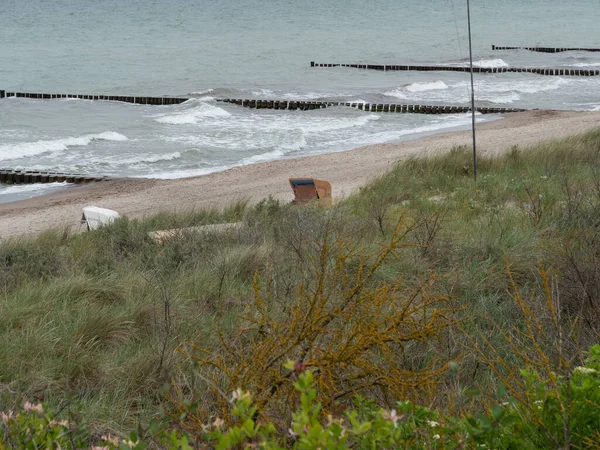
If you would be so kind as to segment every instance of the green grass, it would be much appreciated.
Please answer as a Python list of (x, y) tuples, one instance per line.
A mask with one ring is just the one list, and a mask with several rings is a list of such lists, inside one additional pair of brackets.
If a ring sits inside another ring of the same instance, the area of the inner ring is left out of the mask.
[[(470, 150), (458, 147), (440, 156), (405, 160), (349, 198), (326, 210), (311, 206), (298, 207), (267, 199), (254, 206), (241, 201), (223, 210), (212, 209), (179, 214), (160, 214), (143, 221), (122, 219), (112, 226), (79, 235), (56, 229), (37, 236), (0, 243), (0, 410), (20, 401), (43, 399), (58, 409), (68, 402), (80, 405), (91, 427), (101, 430), (124, 430), (155, 415), (162, 400), (161, 389), (167, 382), (202, 398), (204, 384), (192, 367), (176, 350), (179, 345), (197, 345), (217, 352), (221, 344), (217, 331), (220, 327), (227, 340), (242, 324), (238, 315), (247, 312), (252, 299), (254, 273), (271, 275), (274, 301), (286, 303), (318, 258), (315, 244), (332, 223), (341, 237), (371, 250), (383, 243), (402, 214), (417, 227), (406, 239), (415, 245), (384, 266), (378, 276), (385, 280), (401, 277), (409, 287), (433, 271), (442, 278), (435, 288), (446, 291), (463, 307), (464, 328), (473, 336), (485, 336), (502, 347), (501, 339), (491, 334), (487, 317), (509, 326), (520, 318), (510, 298), (511, 279), (506, 270), (536, 308), (540, 303), (539, 261), (552, 268), (560, 289), (564, 322), (581, 321), (580, 338), (584, 347), (597, 340), (600, 285), (600, 232), (600, 129), (586, 134), (522, 149), (514, 148), (496, 157), (479, 157), (478, 184), (473, 184)], [(437, 351), (450, 359), (462, 357), (460, 382), (466, 388), (490, 377), (469, 352), (466, 340), (457, 333), (439, 340)], [(242, 229), (210, 234), (188, 233), (158, 245), (146, 234), (153, 230), (242, 220)]]

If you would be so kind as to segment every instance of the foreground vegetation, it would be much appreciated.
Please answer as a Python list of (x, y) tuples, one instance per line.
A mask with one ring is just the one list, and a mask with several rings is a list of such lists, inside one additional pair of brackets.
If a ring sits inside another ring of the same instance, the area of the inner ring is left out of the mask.
[[(354, 427), (368, 421), (375, 430), (395, 410), (406, 419), (419, 410), (428, 420), (448, 423), (448, 433), (427, 434), (412, 421), (412, 435), (384, 445), (462, 446), (491, 445), (517, 448), (513, 438), (526, 439), (530, 447), (583, 447), (598, 437), (598, 423), (583, 424), (573, 414), (582, 409), (573, 390), (586, 383), (593, 393), (598, 381), (582, 381), (573, 368), (600, 369), (583, 352), (598, 343), (600, 276), (599, 248), (600, 186), (600, 130), (527, 149), (514, 148), (501, 155), (479, 159), (479, 184), (473, 186), (469, 150), (460, 147), (438, 157), (410, 159), (333, 208), (297, 207), (269, 199), (251, 206), (242, 202), (223, 210), (157, 216), (143, 221), (121, 220), (109, 227), (85, 234), (53, 231), (37, 237), (0, 244), (0, 411), (18, 410), (25, 401), (40, 402), (60, 421), (76, 412), (91, 432), (87, 439), (98, 443), (102, 435), (126, 436), (128, 431), (156, 420), (197, 442), (207, 439), (207, 426), (220, 419), (230, 432), (240, 421), (232, 412), (230, 392), (252, 392), (253, 412), (244, 418), (267, 428), (273, 445), (292, 445), (293, 440), (283, 441), (292, 421), (313, 420), (307, 429), (341, 417), (354, 410), (359, 417), (342, 445), (358, 445)], [(183, 233), (160, 244), (147, 235), (152, 230), (238, 221), (242, 226), (221, 231)], [(312, 377), (302, 389), (315, 390), (310, 405), (298, 400), (299, 373)], [(598, 403), (587, 393), (585, 413), (598, 416)], [(285, 369), (287, 360), (295, 361), (296, 370)], [(309, 413), (318, 402), (320, 414)]]
[[(201, 434), (193, 437), (158, 422), (150, 424), (143, 437), (133, 432), (123, 440), (109, 435), (101, 436), (95, 449), (144, 449), (154, 445), (174, 450), (209, 446), (219, 449), (244, 448), (280, 449), (291, 448), (301, 449), (444, 448), (489, 448), (522, 449), (557, 448), (600, 448), (600, 417), (598, 409), (600, 402), (600, 344), (591, 348), (585, 366), (576, 367), (568, 380), (560, 379), (558, 383), (541, 379), (536, 372), (523, 372), (529, 383), (526, 394), (534, 400), (534, 408), (529, 408), (517, 399), (506, 395), (506, 390), (503, 386), (496, 394), (502, 402), (491, 407), (489, 411), (475, 417), (468, 415), (456, 418), (441, 415), (436, 411), (404, 401), (397, 402), (396, 408), (388, 411), (359, 396), (354, 397), (355, 406), (340, 414), (325, 414), (320, 403), (316, 401), (318, 392), (312, 371), (305, 371), (292, 361), (286, 366), (298, 378), (294, 385), (300, 400), (287, 433), (278, 433), (275, 423), (256, 420), (257, 408), (250, 393), (239, 389), (231, 395), (231, 412), (237, 422), (227, 427), (221, 417), (205, 425)], [(61, 421), (54, 420), (52, 414), (44, 413), (43, 406), (26, 403), (23, 412), (2, 414), (0, 426), (0, 437), (8, 448), (88, 448), (92, 438), (83, 423), (77, 420)], [(570, 398), (567, 415), (562, 409), (564, 398)], [(556, 389), (547, 389), (547, 385), (552, 382)]]

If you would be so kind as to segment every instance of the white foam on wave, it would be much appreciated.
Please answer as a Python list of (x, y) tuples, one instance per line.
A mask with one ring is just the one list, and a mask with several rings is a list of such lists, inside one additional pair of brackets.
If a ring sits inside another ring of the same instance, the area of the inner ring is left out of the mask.
[(203, 95), (208, 94), (214, 92), (214, 89), (211, 88), (204, 90), (190, 93), (193, 95)]
[(411, 92), (424, 92), (434, 90), (441, 90), (448, 89), (448, 86), (442, 81), (436, 81), (432, 82), (416, 82), (408, 85), (404, 87), (406, 91)]
[(267, 89), (257, 89), (259, 90), (252, 91), (252, 95), (256, 96), (273, 97), (275, 96), (275, 92), (273, 90)]
[(521, 99), (520, 95), (516, 93), (509, 93), (505, 95), (496, 95), (488, 98), (484, 95), (477, 98), (479, 99), (488, 101), (492, 103), (499, 104), (510, 104)]
[(27, 132), (15, 129), (0, 129), (0, 139), (3, 138), (25, 138), (29, 136), (30, 136)]
[(303, 124), (297, 127), (305, 134), (326, 132), (364, 126), (372, 121), (380, 120), (380, 116), (375, 114), (369, 114), (367, 115), (362, 115), (352, 118), (331, 118), (315, 120), (307, 124)]
[[(447, 116), (446, 118), (433, 124), (402, 130), (398, 132), (393, 132), (399, 137), (415, 134), (419, 134), (435, 132), (451, 128), (455, 128), (465, 126), (471, 124), (472, 117), (470, 113), (468, 114), (460, 114)], [(477, 113), (476, 122), (481, 122), (486, 120), (481, 114)]]
[(279, 98), (286, 100), (313, 100), (323, 98), (329, 98), (353, 95), (346, 93), (331, 93), (327, 92), (323, 93), (315, 92), (299, 93), (295, 92), (283, 93)]
[(498, 68), (509, 67), (509, 64), (505, 62), (505, 61), (501, 59), (499, 59), (483, 60), (483, 59), (472, 63), (474, 64), (472, 65), (477, 67), (484, 68)]
[(306, 147), (307, 144), (304, 132), (301, 132), (298, 138), (294, 142), (281, 144), (278, 149), (244, 158), (242, 161), (242, 165), (246, 165), (278, 159), (283, 157), (289, 154), (300, 150)]
[[(496, 104), (510, 104), (521, 100), (523, 94), (534, 94), (561, 89), (572, 81), (560, 77), (544, 78), (536, 77), (531, 79), (518, 81), (488, 80), (481, 80), (476, 83), (475, 88), (476, 99)], [(434, 89), (410, 90), (404, 87), (385, 92), (384, 95), (408, 101), (424, 101), (454, 103), (467, 103), (470, 98), (470, 84), (466, 81), (448, 83), (445, 89)]]
[(178, 136), (160, 136), (161, 140), (179, 144), (187, 147), (208, 148), (217, 152), (222, 149), (228, 151), (262, 151), (282, 148), (287, 151), (297, 151), (307, 146), (307, 139), (316, 140), (323, 138), (327, 139), (328, 135), (337, 131), (363, 127), (373, 121), (380, 120), (381, 115), (352, 112), (351, 116), (341, 117), (336, 114), (324, 116), (325, 112), (320, 111), (313, 115), (291, 111), (278, 114), (266, 114), (254, 113), (250, 116), (237, 116), (235, 121), (229, 120), (218, 124), (218, 128), (212, 127), (204, 132), (201, 128), (198, 133)]
[(307, 146), (307, 144), (304, 132), (301, 132), (299, 138), (293, 142), (288, 144), (283, 144), (282, 147), (287, 150), (294, 151), (300, 150), (305, 147)]
[(409, 97), (409, 95), (407, 95), (406, 91), (401, 88), (398, 88), (393, 90), (384, 92), (384, 95), (387, 96), (394, 97), (402, 100), (410, 98)]
[[(223, 109), (200, 101), (200, 104), (175, 114), (165, 115), (155, 118), (156, 122), (176, 125), (197, 124), (207, 119), (228, 117), (232, 115)], [(193, 100), (184, 103), (194, 105), (198, 103)]]
[(250, 157), (244, 158), (242, 161), (242, 165), (248, 165), (277, 159), (283, 157), (286, 153), (281, 149), (276, 150), (257, 155), (254, 155)]
[[(114, 161), (115, 164), (132, 166), (137, 164), (152, 163), (171, 161), (178, 159), (182, 156), (180, 152), (173, 152), (166, 154), (157, 154), (149, 155), (147, 154), (125, 158), (120, 157)], [(106, 158), (101, 158), (96, 162), (101, 162), (106, 161)]]
[[(416, 138), (423, 135), (428, 135), (435, 134), (452, 129), (459, 129), (464, 128), (471, 124), (471, 114), (455, 114), (442, 117), (436, 120), (432, 124), (397, 130), (391, 130), (379, 132), (368, 135), (359, 135), (349, 140), (345, 139), (337, 141), (331, 141), (328, 146), (333, 147), (343, 146), (340, 150), (365, 145), (370, 145), (401, 140), (411, 137)], [(481, 114), (476, 114), (476, 122), (478, 123), (496, 119), (493, 115), (484, 116)]]
[(152, 163), (163, 161), (170, 161), (175, 160), (181, 158), (181, 153), (179, 152), (172, 152), (174, 153), (170, 153), (162, 155), (158, 155), (148, 156), (140, 159), (139, 162), (143, 162)]
[(561, 66), (566, 67), (575, 67), (579, 68), (596, 67), (600, 67), (600, 62), (581, 62), (579, 63), (564, 64)]
[[(512, 82), (489, 82), (479, 85), (489, 92), (496, 92), (500, 93), (513, 92), (529, 94), (536, 94), (534, 93), (556, 90), (569, 83), (569, 81), (562, 77), (546, 78), (539, 78), (537, 77), (531, 80)], [(467, 86), (466, 81), (462, 85)]]
[(384, 95), (389, 96), (395, 97), (401, 99), (406, 99), (410, 97), (415, 97), (409, 94), (426, 93), (432, 91), (448, 90), (448, 85), (442, 81), (435, 81), (431, 82), (417, 82), (407, 85), (396, 88), (396, 89), (384, 92)]
[(66, 150), (70, 147), (81, 146), (87, 146), (93, 141), (99, 140), (112, 141), (127, 141), (128, 137), (115, 132), (110, 131), (102, 133), (86, 135), (79, 137), (71, 137), (62, 139), (48, 140), (40, 140), (36, 142), (25, 142), (6, 144), (0, 145), (0, 161), (7, 160), (16, 159), (48, 153), (54, 153)]
[[(454, 128), (468, 127), (472, 118), (469, 114), (458, 114), (427, 119), (426, 123), (406, 126), (399, 129), (385, 124), (382, 132), (376, 127), (346, 131), (348, 126), (355, 126), (379, 119), (377, 115), (366, 113), (354, 113), (349, 117), (312, 117), (304, 114), (301, 120), (296, 113), (282, 115), (264, 116), (258, 121), (247, 124), (250, 128), (234, 137), (236, 142), (245, 142), (244, 147), (235, 147), (235, 152), (240, 156), (226, 162), (219, 158), (215, 160), (203, 158), (197, 167), (159, 168), (145, 177), (171, 179), (202, 175), (225, 170), (235, 167), (282, 159), (287, 157), (347, 150), (363, 145), (387, 142), (425, 134), (432, 134)], [(228, 143), (210, 136), (204, 136), (200, 141), (196, 141), (198, 135), (176, 137), (164, 136), (164, 140), (190, 145), (209, 146), (206, 150), (197, 149), (201, 153), (220, 155), (221, 149), (233, 149)], [(490, 120), (497, 117), (482, 116), (478, 114), (477, 121)]]
[(205, 168), (197, 168), (183, 169), (171, 171), (159, 172), (133, 176), (133, 178), (142, 178), (165, 179), (177, 179), (197, 176), (206, 175), (211, 173), (224, 171), (233, 167), (236, 167), (242, 164), (233, 164), (231, 165), (222, 165)]
[(251, 92), (252, 95), (257, 97), (277, 99), (292, 101), (312, 100), (324, 98), (328, 98), (350, 96), (354, 93), (346, 92), (340, 92), (336, 93), (330, 92), (305, 92), (303, 93), (295, 91), (285, 92), (277, 92), (270, 89), (259, 89)]
[(55, 183), (35, 184), (9, 185), (10, 186), (0, 188), (0, 195), (10, 195), (26, 193), (38, 194), (48, 190), (57, 189), (55, 188), (65, 187), (69, 185), (67, 182), (53, 182)]

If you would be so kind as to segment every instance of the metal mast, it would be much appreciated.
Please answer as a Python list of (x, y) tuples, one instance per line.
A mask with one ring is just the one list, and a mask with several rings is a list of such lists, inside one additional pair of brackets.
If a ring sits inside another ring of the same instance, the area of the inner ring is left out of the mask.
[(471, 86), (471, 99), (472, 121), (472, 129), (473, 151), (473, 164), (474, 182), (477, 183), (477, 163), (476, 144), (475, 123), (476, 125), (475, 112), (474, 81), (473, 72), (472, 42), (471, 33), (470, 3), (470, 0), (467, 0), (468, 27), (469, 47), (470, 68)]

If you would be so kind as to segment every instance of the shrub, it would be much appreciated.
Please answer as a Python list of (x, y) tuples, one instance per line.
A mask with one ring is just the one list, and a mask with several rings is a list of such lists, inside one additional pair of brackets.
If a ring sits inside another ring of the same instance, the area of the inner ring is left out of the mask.
[[(452, 324), (454, 309), (449, 297), (436, 291), (434, 275), (428, 278), (415, 288), (404, 288), (398, 275), (393, 281), (377, 279), (377, 273), (388, 259), (397, 257), (402, 249), (412, 245), (404, 243), (405, 236), (413, 230), (401, 218), (391, 237), (375, 254), (366, 253), (354, 243), (345, 241), (331, 228), (326, 231), (322, 240), (316, 243), (318, 257), (298, 287), (296, 298), (289, 303), (273, 298), (270, 278), (263, 282), (256, 276), (254, 302), (249, 307), (239, 333), (232, 339), (227, 339), (223, 333), (220, 352), (195, 347), (190, 349), (191, 358), (197, 362), (204, 380), (208, 380), (214, 405), (204, 397), (204, 406), (188, 416), (187, 427), (195, 431), (213, 412), (226, 410), (227, 399), (221, 394), (237, 387), (256, 392), (257, 417), (273, 419), (281, 428), (288, 419), (293, 383), (290, 373), (282, 370), (282, 364), (288, 359), (297, 360), (302, 368), (311, 368), (318, 385), (319, 399), (326, 411), (332, 411), (336, 404), (359, 393), (368, 393), (393, 404), (396, 399), (417, 399), (425, 402), (434, 391), (446, 366), (429, 351), (420, 356), (404, 353), (407, 347), (418, 345), (428, 346), (431, 338)], [(185, 401), (178, 404), (182, 412), (191, 413)]]

